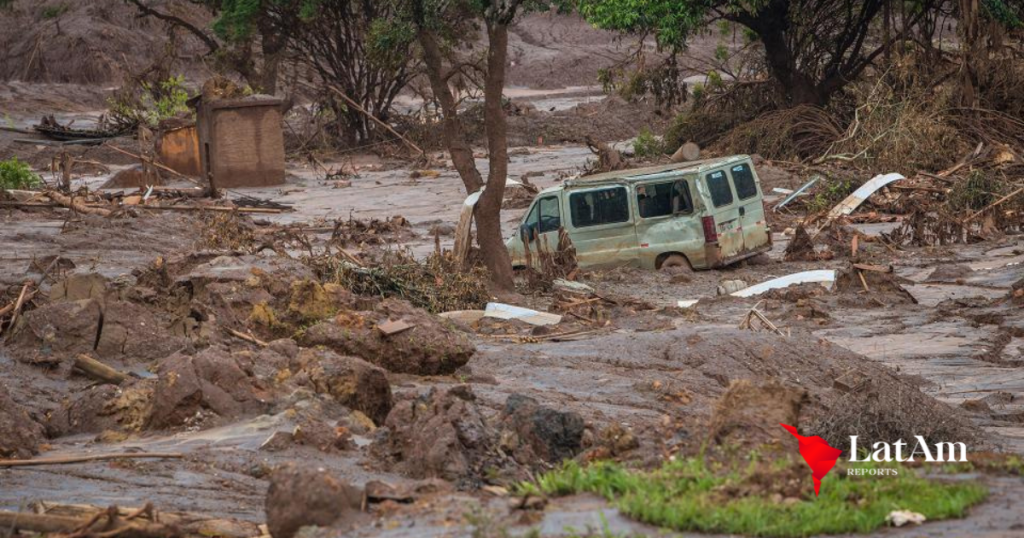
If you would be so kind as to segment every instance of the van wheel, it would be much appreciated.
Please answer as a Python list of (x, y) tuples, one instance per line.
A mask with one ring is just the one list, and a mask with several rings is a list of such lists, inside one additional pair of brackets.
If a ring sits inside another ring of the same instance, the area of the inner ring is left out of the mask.
[(672, 254), (664, 259), (659, 268), (662, 271), (671, 274), (682, 274), (692, 272), (692, 268), (689, 262), (683, 255), (677, 254)]

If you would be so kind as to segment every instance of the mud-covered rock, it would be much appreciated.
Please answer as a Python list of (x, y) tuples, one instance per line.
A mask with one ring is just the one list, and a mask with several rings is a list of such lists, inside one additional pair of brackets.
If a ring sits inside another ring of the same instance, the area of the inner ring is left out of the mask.
[(476, 480), (493, 450), (496, 439), (476, 401), (476, 397), (468, 386), (462, 385), (447, 389), (433, 389), (427, 394), (398, 402), (385, 421), (387, 429), (375, 443), (374, 451), (394, 463), (397, 470), (415, 478), (441, 478), (452, 481)]
[(384, 422), (392, 408), (392, 394), (386, 371), (357, 357), (339, 355), (331, 351), (322, 349), (302, 349), (293, 360), (292, 370), (305, 372), (309, 383), (316, 392), (329, 394), (339, 403), (353, 410), (360, 411), (372, 419), (378, 425)]
[(335, 477), (322, 468), (292, 464), (285, 464), (271, 474), (265, 505), (267, 527), (272, 538), (292, 538), (302, 526), (342, 526), (358, 517), (362, 503), (362, 491), (346, 482)]
[(129, 302), (108, 300), (103, 309), (103, 323), (96, 345), (96, 353), (103, 358), (124, 358), (130, 360), (142, 360), (147, 361), (163, 358), (190, 345), (190, 341), (183, 336), (173, 335), (168, 325), (161, 320), (148, 308)]
[(24, 408), (13, 400), (5, 385), (0, 384), (0, 458), (16, 458), (20, 459), (29, 458), (38, 453), (38, 448), (45, 438), (45, 430), (43, 426), (34, 420)]
[[(466, 363), (475, 351), (475, 347), (464, 333), (453, 328), (440, 318), (400, 300), (385, 299), (373, 311), (353, 312), (343, 312), (333, 320), (320, 323), (308, 329), (300, 340), (301, 344), (308, 347), (325, 346), (343, 355), (356, 355), (391, 372), (424, 375), (450, 374)], [(386, 336), (376, 329), (376, 325), (390, 320), (407, 322), (412, 328), (399, 333)]]
[(759, 384), (746, 380), (739, 380), (731, 383), (714, 408), (711, 420), (710, 437), (717, 444), (732, 447), (756, 448), (777, 443), (784, 440), (788, 441), (789, 434), (778, 424), (799, 425), (801, 409), (808, 398), (807, 392), (802, 389), (786, 386), (774, 380)]
[(176, 354), (163, 360), (157, 368), (158, 378), (154, 392), (152, 412), (148, 424), (152, 428), (165, 428), (182, 426), (206, 410), (222, 418), (233, 418), (241, 415), (260, 411), (263, 407), (257, 396), (253, 379), (240, 365), (237, 359), (220, 348), (209, 348), (194, 356)]
[(574, 457), (581, 449), (585, 424), (583, 418), (577, 413), (569, 411), (561, 411), (540, 405), (536, 399), (513, 393), (508, 398), (500, 420), (502, 427), (501, 439), (502, 447), (512, 452), (519, 462), (525, 464), (532, 464), (539, 460), (550, 462), (555, 462)]
[(99, 335), (101, 315), (101, 303), (95, 299), (83, 299), (75, 301), (49, 303), (25, 313), (20, 319), (8, 347), (12, 355), (23, 362), (46, 364), (57, 364), (70, 357), (93, 350)]
[(107, 407), (118, 395), (120, 389), (116, 385), (105, 384), (91, 386), (82, 391), (75, 394), (65, 403), (63, 411), (58, 418), (53, 419), (55, 428), (63, 435), (86, 433), (95, 433), (118, 427), (118, 420), (116, 414), (107, 411)]
[(68, 276), (54, 284), (50, 292), (49, 297), (51, 302), (74, 301), (89, 299), (105, 300), (107, 296), (108, 284), (107, 278), (97, 273), (75, 273)]

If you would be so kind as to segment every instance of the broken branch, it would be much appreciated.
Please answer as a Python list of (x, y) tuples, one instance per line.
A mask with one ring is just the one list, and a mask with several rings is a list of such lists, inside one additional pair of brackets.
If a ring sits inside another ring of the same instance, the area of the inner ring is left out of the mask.
[(128, 379), (127, 375), (85, 354), (81, 354), (76, 357), (74, 364), (74, 368), (89, 377), (105, 383), (118, 385)]

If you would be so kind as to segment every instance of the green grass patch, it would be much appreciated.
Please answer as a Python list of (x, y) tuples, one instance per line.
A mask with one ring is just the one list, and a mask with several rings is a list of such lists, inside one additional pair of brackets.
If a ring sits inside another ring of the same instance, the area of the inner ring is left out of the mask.
[[(898, 476), (847, 476), (838, 466), (823, 480), (820, 497), (814, 497), (810, 471), (801, 461), (802, 471), (795, 464), (753, 463), (741, 470), (711, 468), (696, 458), (667, 463), (653, 471), (632, 470), (611, 462), (599, 462), (583, 467), (573, 461), (520, 486), (520, 492), (558, 496), (586, 492), (596, 493), (606, 498), (625, 514), (641, 522), (679, 531), (695, 531), (769, 537), (803, 537), (817, 534), (866, 533), (885, 525), (885, 518), (891, 511), (900, 509), (923, 513), (929, 521), (965, 516), (967, 508), (985, 499), (988, 490), (978, 483), (935, 481), (920, 477), (911, 469), (895, 464), (847, 464), (846, 469), (896, 469)], [(799, 498), (781, 499), (782, 495), (770, 493), (773, 487), (789, 483), (805, 474)]]
[(0, 161), (0, 190), (17, 189), (27, 189), (40, 186), (42, 183), (40, 176), (33, 172), (30, 166), (26, 163), (19, 161), (15, 156), (7, 160)]

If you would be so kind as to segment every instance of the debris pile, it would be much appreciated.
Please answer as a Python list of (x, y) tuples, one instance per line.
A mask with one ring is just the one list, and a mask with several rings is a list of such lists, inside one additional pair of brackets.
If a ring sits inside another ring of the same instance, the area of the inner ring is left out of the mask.
[(325, 280), (337, 282), (357, 295), (400, 298), (408, 301), (413, 305), (433, 313), (480, 308), (486, 303), (489, 297), (486, 272), (481, 266), (465, 270), (447, 253), (435, 253), (421, 261), (403, 252), (387, 252), (372, 266), (361, 266), (335, 256), (319, 257), (308, 261)]
[(370, 245), (379, 245), (400, 243), (415, 237), (408, 220), (401, 216), (394, 216), (384, 220), (374, 218), (368, 221), (350, 218), (346, 220), (336, 220), (331, 233), (331, 242), (343, 248), (351, 246), (362, 247)]

